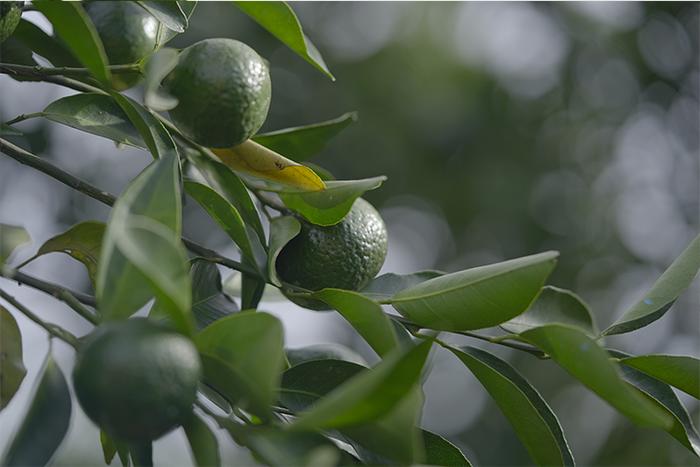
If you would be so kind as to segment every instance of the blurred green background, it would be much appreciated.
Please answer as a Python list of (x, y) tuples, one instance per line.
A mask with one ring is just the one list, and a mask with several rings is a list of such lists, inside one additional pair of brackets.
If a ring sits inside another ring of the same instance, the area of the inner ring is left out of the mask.
[[(271, 63), (274, 101), (263, 131), (317, 122), (357, 109), (360, 118), (313, 160), (344, 180), (387, 174), (385, 186), (365, 196), (380, 209), (389, 227), (391, 247), (385, 271), (408, 272), (429, 267), (450, 271), (550, 249), (560, 250), (562, 259), (550, 283), (575, 290), (589, 302), (601, 328), (609, 324), (650, 285), (699, 230), (699, 12), (698, 3), (500, 3), (304, 2), (292, 3), (308, 35), (320, 50), (338, 81), (331, 82), (228, 3), (199, 2), (188, 30), (169, 44), (181, 48), (206, 37), (231, 37), (248, 43)], [(580, 465), (700, 465), (697, 460), (667, 434), (636, 428), (550, 363), (496, 349), (537, 385), (559, 416)], [(530, 461), (501, 413), (462, 365), (439, 352), (433, 356), (423, 424), (463, 447), (476, 465), (526, 465)], [(105, 219), (108, 211), (13, 162), (0, 159), (0, 222), (24, 223), (38, 242), (86, 218)], [(149, 161), (145, 154), (47, 123), (33, 120), (20, 127), (30, 135), (20, 143), (116, 193)], [(608, 344), (629, 351), (700, 355), (698, 282), (665, 318), (639, 333), (609, 339)], [(290, 345), (337, 340), (364, 349), (347, 327), (327, 315), (306, 313), (290, 305), (270, 301), (266, 306), (284, 315)], [(39, 109), (67, 92), (46, 84), (20, 84), (0, 75), (2, 120)], [(186, 206), (186, 233), (224, 251), (230, 247), (226, 237), (190, 203)], [(39, 261), (30, 271), (82, 288), (89, 286), (82, 270), (67, 260), (53, 258)], [(56, 463), (69, 465), (85, 462), (98, 445), (73, 434)], [(0, 419), (3, 425), (22, 412), (16, 401)], [(683, 397), (697, 423), (698, 401)], [(164, 450), (162, 456), (173, 464), (189, 462)], [(177, 446), (177, 433), (160, 444)], [(28, 17), (45, 27), (37, 14)]]

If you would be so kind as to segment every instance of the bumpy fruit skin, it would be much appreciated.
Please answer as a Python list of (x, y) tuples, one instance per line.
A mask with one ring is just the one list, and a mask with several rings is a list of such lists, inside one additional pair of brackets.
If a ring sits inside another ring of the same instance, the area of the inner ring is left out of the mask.
[[(158, 45), (157, 41), (159, 25), (159, 21), (143, 8), (133, 2), (127, 1), (92, 1), (84, 4), (85, 10), (92, 21), (103, 43), (110, 65), (118, 65), (136, 63), (157, 49)], [(141, 75), (134, 73), (114, 75), (113, 82), (114, 87), (121, 90), (131, 87), (139, 81)]]
[(125, 321), (103, 325), (91, 335), (81, 348), (73, 374), (75, 390), (81, 406), (90, 419), (112, 436), (127, 441), (150, 441), (156, 439), (182, 423), (190, 416), (201, 372), (201, 365), (197, 351), (193, 344), (185, 337), (146, 319), (132, 319)]
[(187, 135), (200, 144), (208, 147), (225, 148), (240, 144), (255, 134), (266, 120), (271, 98), (271, 84), (268, 67), (261, 57), (251, 48), (245, 44), (231, 39), (220, 38), (203, 40), (181, 51), (178, 64), (163, 82), (164, 88), (180, 102), (169, 113), (174, 123)]
[(7, 38), (11, 36), (19, 23), (21, 16), (24, 3), (23, 1), (19, 2), (4, 2), (0, 2), (0, 43), (4, 42)]
[[(286, 282), (313, 291), (329, 287), (351, 290), (358, 290), (365, 286), (380, 270), (385, 260), (388, 242), (385, 224), (376, 209), (362, 198), (358, 198), (345, 218), (336, 225), (325, 227), (302, 222), (301, 232), (285, 246), (279, 255), (276, 264), (278, 275)], [(329, 309), (323, 303), (289, 296), (290, 300), (304, 307), (318, 310)]]

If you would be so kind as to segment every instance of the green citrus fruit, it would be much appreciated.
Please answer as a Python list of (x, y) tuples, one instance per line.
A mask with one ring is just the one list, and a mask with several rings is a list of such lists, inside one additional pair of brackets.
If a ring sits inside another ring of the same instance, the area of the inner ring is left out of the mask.
[[(85, 10), (92, 21), (101, 39), (110, 64), (115, 65), (131, 64), (138, 62), (158, 48), (158, 34), (160, 22), (143, 8), (134, 2), (128, 1), (93, 1), (85, 4)], [(127, 89), (139, 81), (141, 75), (137, 72), (113, 75), (113, 85), (120, 90)]]
[(11, 36), (19, 23), (22, 13), (23, 1), (19, 2), (0, 2), (0, 43), (4, 42), (4, 40)]
[[(324, 227), (303, 222), (300, 233), (285, 246), (279, 255), (276, 264), (278, 274), (282, 280), (290, 284), (314, 291), (329, 287), (351, 290), (358, 290), (365, 286), (380, 270), (384, 262), (387, 250), (387, 232), (384, 222), (374, 207), (362, 198), (358, 198), (345, 218), (336, 225)], [(289, 296), (290, 300), (304, 307), (315, 309), (329, 308), (319, 302)]]
[(190, 414), (195, 397), (201, 370), (200, 360), (196, 348), (187, 338), (156, 323), (143, 319), (132, 319), (100, 326), (87, 340), (78, 355), (73, 375), (75, 390), (81, 406), (90, 419), (112, 436), (127, 441), (148, 441), (156, 439), (185, 421)]
[(255, 134), (265, 121), (271, 100), (271, 83), (267, 65), (252, 48), (236, 40), (219, 38), (203, 40), (183, 50), (179, 58), (178, 64), (163, 82), (164, 88), (180, 102), (169, 113), (174, 123), (187, 135), (203, 146), (219, 148), (231, 147), (240, 144)]

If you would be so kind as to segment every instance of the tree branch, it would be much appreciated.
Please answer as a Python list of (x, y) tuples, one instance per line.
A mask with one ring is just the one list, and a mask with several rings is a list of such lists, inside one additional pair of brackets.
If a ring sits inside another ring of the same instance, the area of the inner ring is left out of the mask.
[[(68, 76), (87, 77), (91, 76), (91, 72), (87, 68), (67, 67), (49, 67), (13, 64), (9, 63), (0, 63), (0, 72), (10, 75), (19, 75), (41, 79), (50, 76)], [(139, 64), (126, 64), (124, 65), (113, 65), (106, 67), (114, 74), (120, 74), (138, 72), (142, 71)]]

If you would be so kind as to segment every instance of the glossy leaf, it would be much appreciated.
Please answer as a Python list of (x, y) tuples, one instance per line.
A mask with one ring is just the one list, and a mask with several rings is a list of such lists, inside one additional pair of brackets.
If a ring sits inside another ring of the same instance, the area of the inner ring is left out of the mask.
[(442, 437), (426, 430), (422, 430), (423, 441), (425, 448), (425, 462), (427, 465), (444, 466), (463, 466), (470, 467), (471, 463), (466, 458), (460, 449)]
[(16, 321), (6, 308), (0, 305), (0, 410), (4, 409), (10, 402), (19, 388), (26, 375), (26, 369), (23, 362), (22, 341), (22, 337)]
[(363, 357), (350, 348), (334, 343), (318, 344), (297, 348), (286, 349), (287, 359), (292, 367), (307, 362), (321, 360), (338, 360), (353, 363), (358, 365), (367, 366), (367, 363)]
[(663, 355), (644, 355), (642, 356), (630, 357), (620, 360), (624, 365), (632, 367), (642, 372), (677, 388), (700, 400), (700, 360), (687, 356)]
[(338, 311), (363, 338), (379, 356), (385, 356), (398, 347), (398, 341), (393, 326), (378, 304), (356, 292), (339, 289), (332, 289), (328, 288), (311, 294), (311, 297), (322, 301)]
[(30, 237), (26, 230), (23, 227), (5, 224), (0, 223), (0, 268), (7, 260), (15, 249), (31, 241)]
[(55, 66), (79, 66), (79, 63), (71, 52), (66, 48), (65, 44), (55, 37), (49, 35), (36, 25), (22, 18), (12, 36), (17, 39), (35, 53), (43, 57)]
[(551, 286), (545, 286), (536, 300), (524, 313), (500, 326), (511, 333), (520, 333), (526, 330), (548, 324), (564, 324), (576, 327), (593, 337), (598, 334), (592, 314), (587, 304), (577, 295), (571, 291)]
[(700, 234), (689, 245), (659, 278), (643, 298), (629, 309), (612, 325), (604, 331), (602, 335), (612, 335), (630, 332), (645, 326), (661, 318), (670, 308), (679, 296), (692, 282), (700, 268)]
[(178, 99), (164, 91), (160, 86), (163, 79), (174, 69), (178, 62), (179, 53), (176, 49), (170, 48), (162, 48), (152, 55), (147, 62), (145, 69), (144, 92), (144, 102), (146, 106), (156, 111), (165, 111), (170, 110), (176, 107), (178, 103)]
[(55, 32), (69, 47), (72, 52), (97, 80), (106, 86), (110, 86), (111, 76), (107, 66), (108, 62), (103, 45), (92, 23), (80, 4), (75, 2), (42, 1), (35, 4), (35, 8), (45, 15), (52, 24)]
[(266, 419), (270, 416), (284, 360), (283, 339), (283, 329), (278, 319), (266, 313), (258, 312), (245, 312), (232, 315), (215, 322), (196, 335), (195, 342), (203, 359), (204, 373), (204, 380), (233, 403)]
[(329, 141), (349, 125), (357, 120), (357, 112), (350, 112), (333, 119), (309, 125), (294, 127), (256, 135), (252, 139), (258, 143), (297, 162), (305, 161), (319, 153)]
[(91, 282), (95, 285), (100, 252), (103, 238), (106, 226), (103, 222), (88, 221), (74, 225), (66, 231), (47, 240), (39, 249), (32, 259), (33, 259), (52, 252), (60, 252), (65, 253), (84, 264), (87, 269)]
[(183, 11), (177, 1), (138, 1), (137, 3), (145, 9), (160, 22), (165, 26), (173, 31), (180, 33), (184, 32), (188, 25), (188, 18)]
[(293, 161), (251, 140), (231, 148), (211, 148), (212, 152), (227, 166), (233, 170), (242, 172), (265, 180), (269, 180), (298, 189), (309, 191), (319, 191), (325, 188), (324, 182), (309, 168)]
[(201, 467), (217, 467), (221, 465), (218, 443), (215, 435), (205, 422), (198, 416), (193, 414), (187, 422), (183, 425), (196, 466)]
[(281, 216), (273, 218), (270, 222), (270, 232), (268, 262), (268, 271), (271, 282), (280, 288), (282, 283), (276, 272), (276, 261), (281, 251), (287, 243), (297, 236), (301, 229), (301, 225), (297, 219), (291, 216)]
[(381, 176), (366, 179), (347, 181), (327, 181), (325, 190), (310, 192), (280, 192), (279, 195), (286, 206), (300, 214), (311, 223), (325, 226), (334, 225), (341, 221), (350, 210), (355, 200), (366, 192), (380, 187), (386, 177)]
[(520, 336), (540, 348), (574, 377), (623, 414), (639, 425), (667, 429), (671, 423), (670, 417), (656, 406), (640, 396), (625, 385), (621, 378), (618, 365), (609, 360), (609, 354), (592, 339), (578, 329), (558, 324), (552, 324), (524, 331)]
[(528, 451), (533, 461), (538, 465), (574, 466), (574, 460), (557, 418), (548, 405), (535, 388), (512, 367), (506, 362), (485, 351), (472, 347), (464, 347), (459, 349), (448, 347), (448, 349), (464, 363), (484, 387), (510, 422), (519, 438)]
[(235, 1), (236, 6), (249, 16), (298, 55), (333, 80), (335, 79), (329, 70), (317, 48), (306, 36), (296, 15), (292, 9), (286, 2), (270, 1)]
[(237, 305), (233, 299), (222, 291), (221, 276), (216, 265), (207, 261), (199, 260), (193, 262), (190, 271), (192, 283), (192, 310), (196, 321), (197, 327), (200, 330), (218, 320), (238, 311), (239, 309)]
[(131, 99), (117, 92), (112, 92), (111, 95), (127, 116), (129, 120), (138, 131), (146, 146), (154, 158), (162, 158), (169, 154), (173, 155), (178, 158), (177, 149), (171, 135), (167, 132), (162, 124), (146, 109), (142, 105)]
[(538, 295), (544, 282), (555, 267), (558, 253), (551, 251), (494, 264), (474, 268), (449, 274), (422, 282), (399, 292), (391, 298), (391, 303), (402, 315), (418, 325), (433, 329), (453, 331), (461, 331), (491, 327), (507, 321), (524, 312)]
[(398, 349), (393, 352), (372, 369), (366, 370), (344, 383), (300, 415), (290, 427), (299, 430), (339, 428), (366, 423), (377, 419), (390, 412), (412, 389), (419, 381), (422, 369), (430, 349), (430, 342), (426, 341), (408, 350)]
[(40, 115), (47, 119), (92, 134), (110, 139), (118, 143), (146, 149), (145, 143), (124, 112), (114, 100), (107, 95), (96, 93), (80, 93), (58, 99), (47, 106)]
[(50, 355), (48, 356), (40, 373), (39, 379), (28, 410), (8, 447), (3, 459), (3, 465), (44, 465), (48, 463), (60, 445), (68, 429), (71, 415), (71, 398), (68, 386), (61, 370)]
[(381, 301), (388, 300), (396, 294), (401, 291), (425, 281), (431, 279), (444, 275), (443, 272), (432, 270), (426, 270), (408, 274), (403, 274), (387, 273), (373, 279), (360, 293), (374, 300)]

